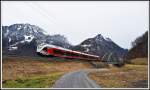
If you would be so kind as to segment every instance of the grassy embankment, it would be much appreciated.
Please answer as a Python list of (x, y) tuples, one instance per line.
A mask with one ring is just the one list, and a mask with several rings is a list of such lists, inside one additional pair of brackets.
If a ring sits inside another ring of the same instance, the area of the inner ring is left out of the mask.
[(89, 74), (90, 78), (94, 79), (101, 87), (106, 88), (144, 88), (148, 87), (148, 80), (147, 82), (148, 78), (148, 62), (147, 58), (136, 58), (138, 59), (133, 59), (130, 64), (126, 64), (124, 67), (118, 68), (111, 66), (113, 67), (110, 67), (109, 71), (93, 72)]
[(48, 60), (48, 58), (43, 58), (19, 57), (4, 57), (3, 60), (2, 68), (3, 72), (2, 74), (3, 76), (3, 82), (2, 84), (3, 88), (47, 88), (52, 87), (52, 86), (55, 82), (57, 80), (64, 74), (68, 72), (77, 70), (86, 68), (90, 68), (90, 64), (86, 62), (82, 63), (84, 62), (77, 60), (71, 61), (73, 60)]

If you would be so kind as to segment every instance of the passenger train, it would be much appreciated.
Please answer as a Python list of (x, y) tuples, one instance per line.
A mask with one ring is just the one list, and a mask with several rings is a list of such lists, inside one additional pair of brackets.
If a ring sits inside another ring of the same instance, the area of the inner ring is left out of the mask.
[(40, 44), (42, 45), (38, 45), (37, 49), (37, 53), (41, 55), (46, 56), (58, 57), (72, 59), (81, 59), (86, 60), (84, 59), (89, 60), (99, 60), (99, 56), (89, 54), (81, 52), (68, 49), (67, 49), (53, 45), (45, 44)]

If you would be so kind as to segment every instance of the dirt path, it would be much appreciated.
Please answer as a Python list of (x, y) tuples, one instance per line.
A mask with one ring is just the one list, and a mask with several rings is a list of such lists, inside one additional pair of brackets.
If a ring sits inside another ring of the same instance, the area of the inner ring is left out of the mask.
[(100, 88), (100, 86), (94, 82), (94, 81), (87, 77), (89, 76), (87, 76), (88, 72), (94, 71), (92, 70), (78, 70), (80, 71), (71, 72), (67, 74), (66, 74), (63, 76), (57, 81), (56, 82), (53, 87), (54, 88)]

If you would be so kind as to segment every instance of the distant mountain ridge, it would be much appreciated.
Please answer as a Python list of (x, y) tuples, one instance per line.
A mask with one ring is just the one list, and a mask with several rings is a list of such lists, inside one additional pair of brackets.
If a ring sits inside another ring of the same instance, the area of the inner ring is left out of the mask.
[(101, 57), (102, 57), (107, 53), (115, 53), (119, 56), (117, 57), (122, 57), (126, 54), (127, 50), (122, 48), (115, 43), (109, 38), (105, 38), (100, 34), (98, 34), (98, 35), (92, 38), (89, 38), (85, 40), (78, 45), (72, 48), (74, 49), (72, 50), (76, 50), (89, 53), (91, 54), (95, 54)]
[(2, 26), (2, 34), (3, 50), (3, 54), (11, 54), (22, 55), (26, 55), (35, 56), (36, 54), (36, 49), (37, 45), (42, 44), (40, 43), (45, 43), (54, 45), (70, 49), (80, 51), (87, 53), (98, 55), (102, 57), (105, 53), (115, 52), (120, 57), (122, 57), (125, 53), (126, 55), (127, 50), (124, 49), (119, 46), (115, 43), (109, 38), (105, 38), (100, 34), (92, 38), (89, 38), (85, 40), (81, 43), (80, 44), (75, 46), (71, 45), (65, 36), (58, 34), (54, 35), (50, 35), (45, 32), (44, 30), (37, 26), (28, 24), (12, 24), (14, 25), (6, 26)]

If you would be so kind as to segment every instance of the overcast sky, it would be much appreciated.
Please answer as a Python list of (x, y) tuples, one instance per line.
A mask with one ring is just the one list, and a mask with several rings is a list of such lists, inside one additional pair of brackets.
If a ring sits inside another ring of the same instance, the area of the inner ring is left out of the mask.
[(130, 48), (131, 46), (131, 42), (137, 37), (143, 34), (149, 27), (148, 22), (149, 18), (148, 13), (148, 7), (149, 9), (148, 1), (124, 1), (118, 1), (120, 2), (114, 1), (105, 1), (107, 2), (101, 1), (79, 1), (81, 2), (75, 1), (62, 1), (64, 2), (58, 1), (54, 2), (54, 1), (35, 2), (29, 1), (31, 2), (25, 1), (20, 2), (16, 1), (10, 2), (3, 1), (2, 4), (2, 12), (1, 16), (2, 20), (2, 25), (9, 25), (17, 23), (28, 23), (39, 26), (50, 34), (60, 34), (64, 35), (68, 38), (69, 42), (75, 45), (80, 43), (84, 40), (95, 36), (98, 34), (102, 34), (103, 36), (111, 38), (112, 40), (120, 46), (124, 48)]

